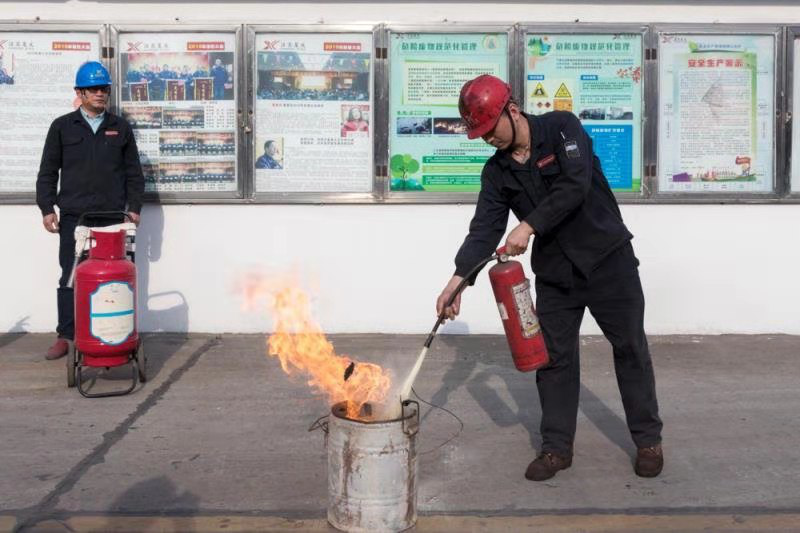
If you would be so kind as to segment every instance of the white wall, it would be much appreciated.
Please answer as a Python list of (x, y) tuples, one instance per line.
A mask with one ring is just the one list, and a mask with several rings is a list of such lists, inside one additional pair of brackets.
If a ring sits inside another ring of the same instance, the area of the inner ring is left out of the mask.
[[(145, 208), (138, 238), (138, 258), (142, 289), (152, 297), (140, 299), (142, 330), (226, 332), (255, 332), (271, 327), (264, 313), (244, 313), (234, 287), (237, 276), (255, 267), (273, 272), (296, 270), (314, 292), (314, 310), (327, 332), (428, 332), (434, 320), (434, 299), (453, 271), (452, 257), (462, 240), (472, 212), (472, 206), (249, 206), (149, 206)], [(797, 280), (800, 257), (796, 228), (800, 227), (800, 205), (710, 206), (624, 205), (623, 214), (633, 234), (647, 300), (646, 324), (649, 333), (741, 333), (780, 332), (800, 334), (797, 306), (800, 296)], [(0, 223), (3, 253), (0, 331), (8, 330), (25, 317), (25, 331), (46, 331), (54, 328), (57, 269), (57, 237), (44, 232), (35, 206), (0, 206)], [(462, 320), (448, 327), (451, 332), (500, 333), (500, 323), (485, 273), (464, 297)], [(587, 323), (584, 333), (597, 333), (594, 323)]]
[[(245, 313), (233, 288), (237, 276), (250, 269), (297, 270), (315, 292), (314, 309), (326, 332), (427, 332), (434, 322), (434, 299), (453, 270), (452, 258), (464, 235), (474, 207), (443, 205), (274, 206), (270, 205), (148, 206), (144, 209), (138, 257), (142, 290), (140, 326), (147, 331), (259, 332), (271, 328), (264, 313)], [(796, 309), (800, 294), (798, 281), (800, 205), (729, 205), (725, 206), (625, 205), (622, 212), (633, 234), (647, 300), (646, 326), (650, 334), (800, 332)], [(184, 21), (289, 22), (364, 22), (513, 21), (674, 22), (764, 22), (800, 24), (800, 6), (767, 7), (758, 2), (732, 6), (694, 6), (660, 3), (646, 6), (565, 4), (409, 3), (306, 4), (244, 3), (103, 3), (70, 1), (64, 3), (0, 2), (2, 19), (89, 20), (109, 22), (142, 21), (164, 22), (177, 17)], [(58, 278), (57, 237), (43, 231), (37, 208), (32, 206), (0, 206), (0, 330), (51, 331), (55, 325), (55, 290)], [(466, 293), (461, 320), (445, 328), (445, 332), (500, 333), (500, 322), (485, 275)], [(583, 333), (597, 333), (596, 324), (587, 319)]]

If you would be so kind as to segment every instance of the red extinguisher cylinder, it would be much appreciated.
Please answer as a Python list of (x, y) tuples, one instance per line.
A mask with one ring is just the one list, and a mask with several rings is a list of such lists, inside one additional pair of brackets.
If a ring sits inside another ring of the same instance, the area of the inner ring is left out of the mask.
[[(511, 260), (501, 261), (489, 269), (489, 277), (515, 366), (519, 371), (526, 372), (535, 370), (548, 364), (549, 357), (531, 295), (530, 282), (526, 277), (522, 266), (519, 262)], [(502, 247), (497, 254), (504, 255)]]
[(136, 266), (127, 258), (125, 249), (126, 241), (125, 230), (115, 232), (91, 231), (93, 246), (90, 250), (88, 259), (78, 264), (75, 274), (75, 347), (83, 353), (85, 366), (116, 366), (127, 362), (130, 354), (137, 349), (139, 339), (136, 327)]

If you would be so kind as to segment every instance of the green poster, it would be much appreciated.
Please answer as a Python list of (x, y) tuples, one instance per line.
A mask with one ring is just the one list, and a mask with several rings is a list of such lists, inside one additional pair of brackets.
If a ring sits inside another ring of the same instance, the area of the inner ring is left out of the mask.
[(491, 74), (507, 80), (508, 44), (506, 34), (446, 34), (392, 33), (390, 44), (390, 109), (389, 138), (391, 191), (474, 192), (480, 190), (480, 176), (484, 163), (496, 150), (479, 139), (468, 141), (465, 127), (460, 118), (457, 105), (459, 93), (463, 83), (481, 74)]
[(552, 111), (569, 111), (578, 116), (592, 140), (594, 151), (601, 161), (605, 176), (613, 190), (636, 192), (641, 191), (642, 156), (642, 36), (638, 34), (527, 34), (526, 41), (525, 109), (532, 114), (541, 114)]

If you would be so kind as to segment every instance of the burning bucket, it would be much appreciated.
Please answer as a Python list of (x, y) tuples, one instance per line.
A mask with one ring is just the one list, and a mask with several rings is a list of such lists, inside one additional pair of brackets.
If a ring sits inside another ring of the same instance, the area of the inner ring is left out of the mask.
[(334, 405), (329, 418), (327, 435), (328, 467), (328, 522), (337, 529), (350, 532), (400, 531), (413, 527), (417, 519), (417, 485), (416, 437), (419, 425), (419, 408), (417, 402), (405, 401), (399, 418), (388, 420), (372, 420), (367, 403), (360, 419), (347, 418), (346, 404), (342, 402)]

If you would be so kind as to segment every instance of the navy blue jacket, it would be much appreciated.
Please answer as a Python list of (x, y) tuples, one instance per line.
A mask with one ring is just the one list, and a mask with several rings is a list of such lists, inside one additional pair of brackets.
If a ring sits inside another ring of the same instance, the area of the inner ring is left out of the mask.
[[(95, 134), (78, 109), (57, 119), (51, 124), (46, 139), (36, 185), (37, 203), (43, 215), (54, 213), (54, 205), (58, 205), (62, 213), (78, 215), (88, 211), (123, 210), (140, 213), (144, 188), (144, 181), (136, 143), (131, 126), (125, 119), (106, 111), (104, 119)], [(56, 188), (60, 178), (60, 189)]]
[(491, 255), (500, 243), (507, 227), (509, 209), (520, 220), (524, 220), (535, 229), (531, 265), (537, 280), (563, 286), (570, 286), (574, 267), (587, 279), (600, 261), (632, 238), (622, 219), (617, 202), (603, 173), (599, 159), (593, 154), (592, 141), (576, 116), (569, 112), (557, 111), (538, 116), (523, 115), (528, 119), (531, 132), (531, 152), (529, 161), (523, 165), (516, 162), (508, 152), (498, 150), (487, 162), (482, 172), (480, 193), (468, 234), (455, 259), (457, 275), (464, 276), (482, 259)]

